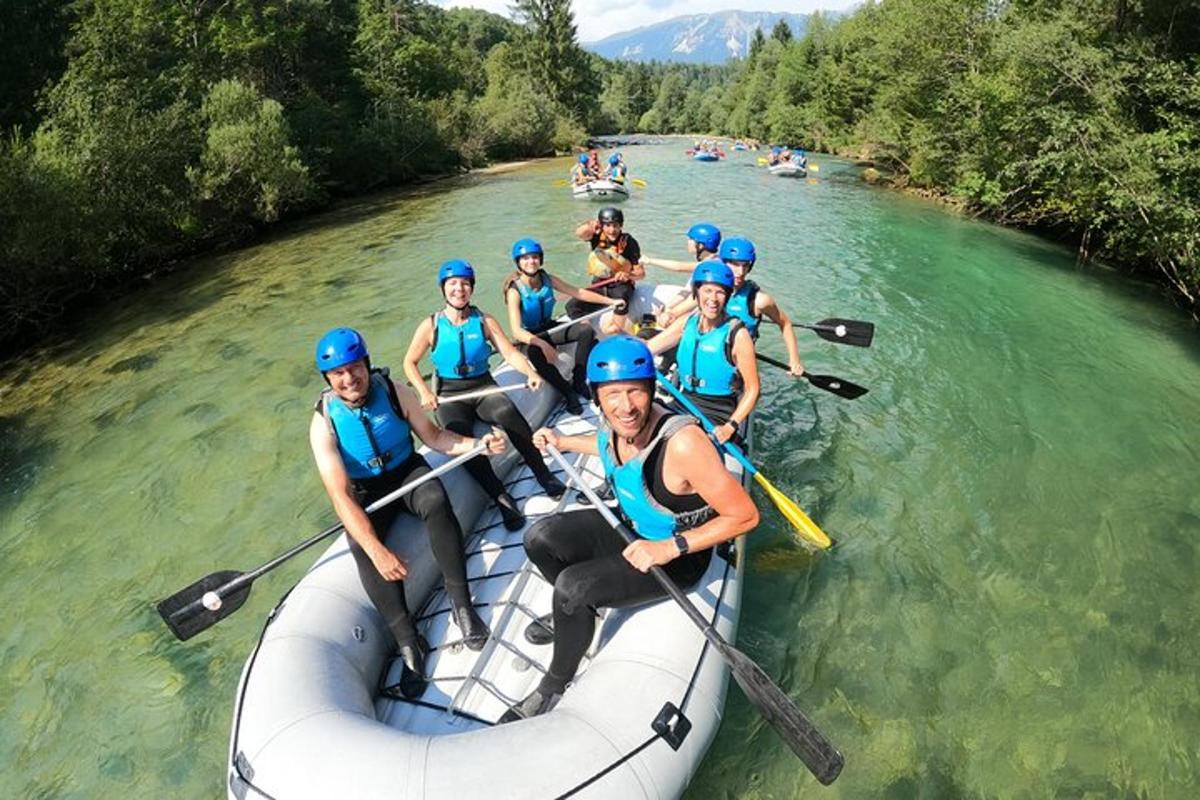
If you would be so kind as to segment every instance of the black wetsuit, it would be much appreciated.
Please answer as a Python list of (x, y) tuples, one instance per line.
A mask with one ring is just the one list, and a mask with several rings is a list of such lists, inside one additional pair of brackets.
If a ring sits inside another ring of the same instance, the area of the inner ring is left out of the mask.
[[(543, 458), (532, 442), (532, 431), (527, 421), (509, 397), (503, 394), (496, 394), (485, 397), (437, 405), (436, 416), (442, 427), (466, 437), (473, 437), (474, 425), (477, 420), (502, 428), (515, 448), (519, 451), (539, 482), (543, 483), (552, 476)], [(505, 492), (504, 487), (492, 468), (487, 456), (479, 455), (466, 462), (465, 467), (493, 501)], [(445, 397), (498, 385), (489, 372), (477, 378), (454, 379), (438, 378), (438, 393)]]
[[(594, 636), (597, 608), (634, 606), (665, 596), (665, 592), (652, 574), (639, 572), (621, 555), (627, 544), (596, 509), (584, 509), (544, 518), (529, 528), (525, 537), (526, 552), (543, 576), (553, 585), (554, 652), (546, 675), (542, 679), (538, 690), (544, 694), (561, 694), (572, 679)], [(677, 513), (702, 509), (705, 504), (700, 495), (676, 495), (668, 491), (661, 476), (666, 443), (664, 439), (646, 457), (644, 470), (652, 496), (667, 509)], [(710, 548), (681, 555), (664, 566), (666, 572), (683, 590), (693, 586), (707, 570), (712, 552)], [(663, 425), (668, 418), (664, 416), (658, 424)]]
[[(396, 516), (403, 511), (413, 514), (424, 521), (434, 556), (443, 574), (447, 591), (451, 599), (460, 606), (470, 605), (463, 550), (462, 531), (440, 480), (434, 479), (423, 484), (405, 496), (368, 515), (380, 540), (384, 540)], [(347, 536), (365, 592), (382, 616), (400, 646), (413, 643), (417, 636), (405, 599), (403, 581), (386, 581), (360, 545)], [(415, 453), (390, 472), (376, 476), (351, 481), (354, 496), (363, 508), (405, 484), (430, 471), (429, 465), (420, 454)]]
[[(529, 332), (555, 346), (574, 341), (576, 345), (572, 378), (573, 387), (566, 382), (556, 365), (549, 362), (539, 347), (523, 343), (519, 345), (537, 372), (564, 396), (573, 389), (581, 394), (586, 385), (586, 370), (587, 358), (595, 344), (596, 334), (594, 328), (586, 323), (580, 323), (547, 335), (536, 330)], [(551, 322), (546, 328), (553, 327), (555, 323)]]

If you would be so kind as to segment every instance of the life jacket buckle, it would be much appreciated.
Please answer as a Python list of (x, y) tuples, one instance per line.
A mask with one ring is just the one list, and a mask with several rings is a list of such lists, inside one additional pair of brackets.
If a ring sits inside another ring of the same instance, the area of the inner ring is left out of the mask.
[(391, 453), (388, 452), (381, 455), (373, 457), (367, 461), (367, 466), (373, 469), (383, 470), (387, 462), (391, 460)]

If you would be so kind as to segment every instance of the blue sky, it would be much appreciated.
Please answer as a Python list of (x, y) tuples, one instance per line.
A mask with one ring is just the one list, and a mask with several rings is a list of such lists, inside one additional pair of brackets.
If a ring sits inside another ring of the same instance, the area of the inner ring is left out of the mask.
[[(572, 5), (581, 41), (594, 41), (616, 33), (662, 21), (673, 17), (733, 9), (748, 11), (767, 11), (807, 13), (817, 9), (844, 10), (858, 4), (862, 0), (738, 0), (734, 2), (727, 0), (573, 0)], [(436, 4), (444, 6), (469, 6), (508, 16), (511, 0), (433, 0)]]

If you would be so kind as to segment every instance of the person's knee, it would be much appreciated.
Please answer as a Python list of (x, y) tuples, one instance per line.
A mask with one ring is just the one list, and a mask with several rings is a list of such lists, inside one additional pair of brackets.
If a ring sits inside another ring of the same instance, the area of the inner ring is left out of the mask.
[(524, 545), (526, 552), (532, 557), (552, 554), (554, 547), (555, 527), (553, 518), (543, 518), (527, 528), (524, 535)]
[(449, 511), (449, 502), (443, 486), (437, 479), (425, 483), (413, 490), (411, 503), (414, 509), (422, 519), (426, 519), (433, 515)]
[(553, 599), (554, 607), (569, 615), (574, 615), (582, 609), (592, 604), (591, 589), (594, 584), (594, 580), (585, 565), (572, 565), (561, 571), (555, 581)]

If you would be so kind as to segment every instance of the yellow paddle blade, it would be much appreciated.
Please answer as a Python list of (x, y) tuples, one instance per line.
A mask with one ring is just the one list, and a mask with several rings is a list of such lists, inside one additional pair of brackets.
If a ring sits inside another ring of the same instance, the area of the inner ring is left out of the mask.
[(780, 512), (796, 530), (803, 539), (819, 549), (827, 549), (832, 545), (832, 541), (814, 521), (792, 500), (775, 487), (769, 481), (760, 471), (755, 474), (756, 481), (768, 495)]
[(553, 185), (557, 187), (561, 187), (569, 185), (570, 181), (569, 179), (558, 179), (554, 181)]
[(644, 179), (634, 178), (631, 182), (636, 186), (640, 188), (644, 188), (648, 185)]
[(768, 160), (764, 157), (758, 157), (756, 160), (758, 164), (760, 166), (768, 164)]
[(808, 170), (814, 172), (819, 172), (820, 168), (818, 164), (808, 164)]

